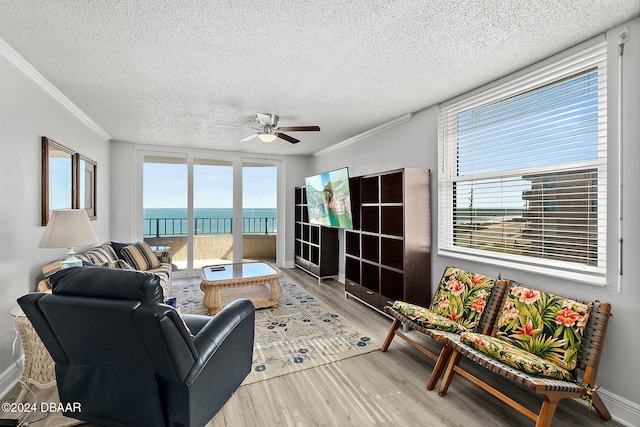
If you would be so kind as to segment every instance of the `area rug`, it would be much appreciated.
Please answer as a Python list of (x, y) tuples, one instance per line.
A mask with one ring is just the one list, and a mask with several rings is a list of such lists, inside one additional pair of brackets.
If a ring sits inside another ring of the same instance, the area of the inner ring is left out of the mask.
[[(280, 281), (283, 291), (277, 308), (268, 308), (256, 310), (256, 320), (254, 350), (252, 370), (243, 383), (244, 385), (322, 365), (381, 349), (380, 345), (360, 326), (356, 326), (330, 307), (305, 290), (287, 277), (281, 276)], [(199, 287), (199, 281), (183, 285), (172, 285), (172, 296), (176, 297), (182, 313), (207, 315), (207, 310), (202, 304), (203, 293)]]

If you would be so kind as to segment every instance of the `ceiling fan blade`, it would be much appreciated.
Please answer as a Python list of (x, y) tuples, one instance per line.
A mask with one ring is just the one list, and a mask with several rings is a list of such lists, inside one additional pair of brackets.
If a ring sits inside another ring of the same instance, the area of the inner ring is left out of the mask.
[(290, 126), (288, 127), (279, 127), (278, 130), (283, 131), (291, 132), (310, 131), (320, 131), (320, 127), (318, 126)]
[(240, 140), (241, 142), (245, 142), (250, 140), (258, 136), (258, 134), (256, 133), (254, 133)]
[(293, 144), (300, 142), (301, 141), (297, 139), (285, 134), (281, 133), (277, 133), (277, 137), (278, 137), (287, 141)]

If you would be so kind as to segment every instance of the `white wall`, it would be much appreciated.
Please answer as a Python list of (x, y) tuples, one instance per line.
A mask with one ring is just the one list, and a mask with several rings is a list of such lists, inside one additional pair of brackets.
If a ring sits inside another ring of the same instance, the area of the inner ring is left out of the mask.
[(284, 191), (284, 201), (285, 219), (284, 246), (285, 248), (283, 262), (279, 265), (288, 268), (293, 268), (295, 260), (295, 243), (294, 239), (295, 233), (295, 187), (304, 185), (306, 176), (310, 175), (309, 168), (309, 160), (307, 157), (289, 156), (283, 163)]
[[(640, 169), (636, 164), (640, 156), (640, 119), (640, 23), (639, 18), (608, 32), (608, 106), (609, 112), (608, 129), (609, 147), (608, 230), (609, 234), (607, 251), (608, 263), (607, 286), (603, 288), (486, 264), (458, 260), (437, 255), (437, 237), (434, 238), (432, 260), (432, 287), (447, 265), (458, 265), (475, 272), (496, 277), (499, 273), (504, 277), (545, 290), (583, 298), (611, 302), (613, 309), (597, 383), (602, 385), (600, 392), (614, 418), (629, 425), (640, 425), (640, 389), (637, 371), (632, 365), (640, 352), (640, 342), (630, 334), (639, 322), (640, 290), (636, 278), (640, 276), (640, 265), (637, 261), (637, 255), (640, 251), (640, 224), (637, 220), (637, 213), (640, 209)], [(340, 149), (312, 159), (309, 173), (318, 173), (344, 166), (350, 167), (350, 175), (355, 176), (403, 167), (417, 167), (431, 170), (432, 184), (432, 236), (437, 236), (437, 105), (414, 114), (410, 121), (364, 139)], [(622, 278), (622, 293), (617, 292), (617, 202), (618, 192), (616, 180), (617, 166), (616, 132), (618, 70), (617, 41), (620, 28), (630, 27), (630, 40), (624, 49), (624, 165), (624, 274)]]
[(41, 137), (46, 136), (97, 162), (97, 220), (92, 222), (97, 235), (103, 241), (109, 239), (109, 144), (30, 79), (0, 53), (0, 192), (2, 199), (0, 206), (0, 290), (0, 318), (0, 395), (13, 384), (20, 374), (16, 361), (23, 355), (18, 344), (16, 354), (12, 354), (12, 345), (15, 337), (14, 320), (8, 311), (17, 304), (15, 299), (35, 289), (42, 266), (52, 260), (65, 257), (66, 249), (39, 249), (38, 245), (44, 229), (41, 225)]

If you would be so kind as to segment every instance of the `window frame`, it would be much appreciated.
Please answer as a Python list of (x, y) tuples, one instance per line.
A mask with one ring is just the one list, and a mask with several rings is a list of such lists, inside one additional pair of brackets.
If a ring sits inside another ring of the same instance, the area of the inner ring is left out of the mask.
[[(606, 41), (602, 36), (568, 50), (527, 68), (439, 105), (438, 131), (438, 255), (512, 268), (602, 286), (606, 285), (607, 191), (606, 124), (607, 119), (606, 58), (607, 54)], [(595, 169), (599, 177), (597, 201), (601, 209), (597, 214), (596, 231), (598, 253), (596, 266), (524, 255), (515, 255), (504, 252), (467, 248), (456, 244), (454, 230), (455, 195), (457, 182), (472, 182), (479, 179), (494, 178), (502, 180), (510, 176), (524, 178), (524, 173), (518, 174), (504, 170), (458, 176), (460, 157), (454, 131), (444, 122), (463, 113), (485, 106), (498, 103), (504, 99), (558, 82), (596, 68), (604, 83), (598, 82), (598, 100), (605, 103), (598, 105), (598, 132), (603, 134), (597, 145), (604, 150), (595, 160), (547, 166), (537, 170), (546, 173), (578, 172)], [(563, 69), (564, 64), (577, 60), (575, 67)], [(455, 156), (446, 156), (453, 151)]]

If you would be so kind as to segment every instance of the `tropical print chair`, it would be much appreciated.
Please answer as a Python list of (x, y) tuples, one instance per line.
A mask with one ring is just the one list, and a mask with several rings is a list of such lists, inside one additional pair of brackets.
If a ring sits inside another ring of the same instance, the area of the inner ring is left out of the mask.
[[(445, 343), (454, 350), (440, 385), (439, 394), (445, 396), (455, 374), (458, 373), (536, 422), (536, 427), (546, 427), (550, 425), (559, 401), (566, 398), (584, 398), (605, 421), (612, 417), (596, 391), (595, 381), (611, 309), (610, 303), (579, 300), (541, 291), (510, 281), (497, 321), (488, 335), (463, 331), (458, 337), (448, 337)], [(463, 356), (485, 368), (490, 372), (525, 387), (544, 398), (538, 414), (515, 401), (516, 395), (508, 395), (486, 382), (484, 376), (459, 364)]]
[(411, 339), (399, 329), (400, 325), (419, 331), (439, 342), (446, 342), (447, 337), (469, 331), (473, 332), (479, 328), (483, 331), (488, 331), (496, 316), (496, 311), (504, 290), (505, 282), (495, 280), (486, 276), (469, 272), (456, 267), (446, 267), (431, 305), (427, 308), (416, 305), (409, 302), (397, 301), (391, 306), (384, 307), (384, 311), (395, 317), (381, 350), (386, 352), (394, 337), (398, 335), (424, 354), (437, 362), (427, 386), (429, 390), (434, 388), (445, 366), (452, 351), (450, 347), (445, 345), (438, 355)]
[(467, 332), (461, 334), (462, 342), (508, 365), (533, 375), (540, 375), (563, 380), (576, 380), (575, 368), (583, 334), (593, 303), (582, 303), (569, 298), (543, 292), (514, 283), (509, 289), (497, 324), (495, 338)]
[(432, 303), (428, 309), (402, 301), (396, 301), (392, 307), (415, 322), (427, 328), (459, 333), (465, 331), (474, 331), (477, 327), (495, 283), (494, 279), (482, 275), (471, 273), (455, 267), (447, 267), (443, 275)]

